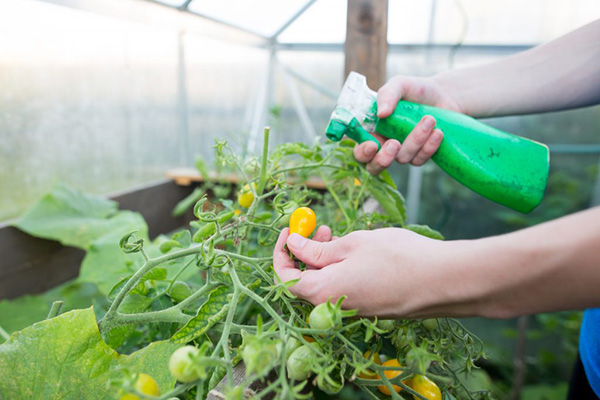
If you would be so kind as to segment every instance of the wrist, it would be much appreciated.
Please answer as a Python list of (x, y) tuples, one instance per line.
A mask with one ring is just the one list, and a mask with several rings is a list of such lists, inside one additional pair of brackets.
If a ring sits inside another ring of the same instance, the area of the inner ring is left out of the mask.
[(472, 116), (470, 112), (471, 108), (468, 103), (466, 93), (464, 89), (464, 84), (462, 84), (460, 74), (455, 71), (450, 70), (441, 72), (431, 77), (432, 82), (437, 86), (442, 98), (448, 98), (450, 103), (454, 103), (454, 111), (460, 112), (460, 113)]

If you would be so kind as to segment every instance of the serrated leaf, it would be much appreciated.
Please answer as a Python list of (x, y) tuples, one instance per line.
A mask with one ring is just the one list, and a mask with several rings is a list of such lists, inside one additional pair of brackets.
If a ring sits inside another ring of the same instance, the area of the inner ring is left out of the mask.
[(386, 215), (393, 221), (403, 227), (406, 216), (405, 204), (404, 199), (400, 193), (384, 182), (376, 178), (368, 179), (368, 192), (376, 199), (383, 209)]
[(381, 180), (382, 180), (392, 188), (397, 191), (397, 187), (391, 176), (388, 171), (389, 170), (383, 170), (380, 174), (379, 176)]
[[(256, 280), (253, 274), (253, 270), (250, 266), (243, 264), (239, 264), (235, 266), (236, 272), (240, 281), (243, 285), (247, 285)], [(213, 273), (213, 277), (217, 282), (222, 283), (226, 285), (232, 285), (232, 281), (229, 272), (224, 272), (215, 270)]]
[(228, 295), (234, 291), (228, 286), (220, 286), (210, 292), (207, 300), (199, 309), (195, 317), (189, 321), (171, 337), (170, 341), (176, 343), (185, 344), (199, 337), (205, 333), (215, 324), (225, 316), (229, 308), (229, 300)]
[(405, 226), (404, 228), (410, 230), (423, 236), (425, 236), (433, 239), (442, 240), (444, 239), (444, 236), (439, 232), (425, 225), (410, 224), (410, 225)]
[(34, 399), (55, 400), (85, 399), (92, 400), (113, 400), (117, 393), (107, 389), (107, 381), (121, 377), (124, 368), (134, 373), (145, 373), (153, 377), (163, 393), (167, 391), (176, 383), (165, 366), (177, 346), (167, 341), (156, 342), (130, 355), (120, 355), (105, 344), (100, 335), (93, 310), (89, 309), (71, 311), (54, 318), (40, 322), (13, 334), (8, 341), (0, 346), (0, 394), (7, 399)]

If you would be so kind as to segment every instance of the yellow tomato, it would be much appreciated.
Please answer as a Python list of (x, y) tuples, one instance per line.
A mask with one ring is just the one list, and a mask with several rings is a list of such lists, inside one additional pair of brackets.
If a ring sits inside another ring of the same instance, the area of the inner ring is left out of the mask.
[[(380, 365), (381, 365), (382, 362), (379, 353), (373, 353), (372, 355), (370, 351), (366, 351), (363, 353), (363, 357), (369, 359), (374, 363)], [(359, 373), (359, 377), (363, 379), (378, 379), (378, 374), (373, 371), (369, 369), (363, 372)]]
[[(135, 390), (141, 393), (152, 396), (160, 396), (160, 390), (158, 385), (154, 379), (150, 376), (144, 373), (140, 373), (136, 382), (134, 386)], [(140, 400), (139, 396), (130, 393), (120, 397), (120, 400)]]
[(290, 234), (295, 233), (299, 234), (304, 237), (308, 237), (314, 230), (316, 226), (316, 216), (313, 210), (307, 207), (300, 207), (293, 212), (290, 218), (289, 226), (290, 230)]
[[(254, 195), (249, 185), (245, 185), (242, 189), (240, 193), (238, 195), (238, 202), (241, 207), (248, 208), (251, 206), (254, 200)], [(255, 188), (255, 186), (253, 183), (253, 188)]]
[[(425, 376), (421, 375), (416, 375), (412, 380), (411, 385), (413, 389), (421, 395), (429, 400), (441, 400), (442, 398), (441, 392), (437, 385), (431, 380)], [(420, 400), (419, 398), (413, 395), (414, 400)]]
[[(391, 379), (396, 377), (402, 374), (402, 370), (385, 370), (384, 374), (386, 378)], [(382, 364), (382, 366), (387, 367), (399, 367), (401, 366), (397, 359), (390, 359)], [(387, 386), (381, 385), (382, 386), (377, 386), (378, 390), (382, 393), (388, 395), (392, 395)], [(401, 387), (396, 385), (391, 385), (395, 392), (399, 393), (402, 389)], [(378, 378), (381, 379), (381, 375), (378, 375)], [(401, 381), (406, 384), (407, 381)]]

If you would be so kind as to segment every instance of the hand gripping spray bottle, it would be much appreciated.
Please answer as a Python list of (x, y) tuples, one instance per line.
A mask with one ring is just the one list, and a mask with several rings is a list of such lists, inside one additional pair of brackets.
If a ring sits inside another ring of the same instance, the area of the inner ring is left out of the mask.
[(338, 141), (345, 135), (359, 143), (370, 140), (376, 143), (380, 149), (380, 143), (368, 132), (376, 132), (388, 138), (397, 139), (402, 143), (424, 115), (431, 115), (437, 120), (436, 127), (442, 130), (444, 137), (437, 152), (432, 156), (432, 160), (447, 173), (462, 184), (490, 200), (524, 213), (532, 211), (542, 201), (547, 183), (549, 168), (549, 151), (547, 146), (541, 143), (507, 133), (484, 124), (466, 115), (435, 107), (400, 100), (391, 116), (379, 119), (377, 115), (376, 93), (368, 88), (365, 76), (351, 71), (344, 85), (326, 131), (329, 140)]

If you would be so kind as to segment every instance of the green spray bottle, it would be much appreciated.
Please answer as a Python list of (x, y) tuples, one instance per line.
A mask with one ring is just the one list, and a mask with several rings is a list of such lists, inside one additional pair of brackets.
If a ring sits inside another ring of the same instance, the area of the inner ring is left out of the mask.
[(549, 151), (547, 145), (498, 130), (463, 114), (435, 107), (404, 101), (398, 103), (393, 113), (389, 117), (378, 119), (377, 112), (376, 93), (368, 88), (365, 76), (351, 71), (344, 85), (336, 107), (330, 119), (326, 132), (327, 137), (331, 140), (338, 141), (345, 135), (359, 143), (370, 140), (376, 143), (380, 149), (380, 143), (368, 132), (376, 132), (383, 136), (403, 142), (423, 116), (430, 115), (436, 119), (436, 127), (443, 131), (444, 137), (436, 153), (432, 156), (432, 160), (453, 178), (472, 190), (493, 201), (524, 213), (530, 212), (541, 203), (547, 183), (549, 168)]

